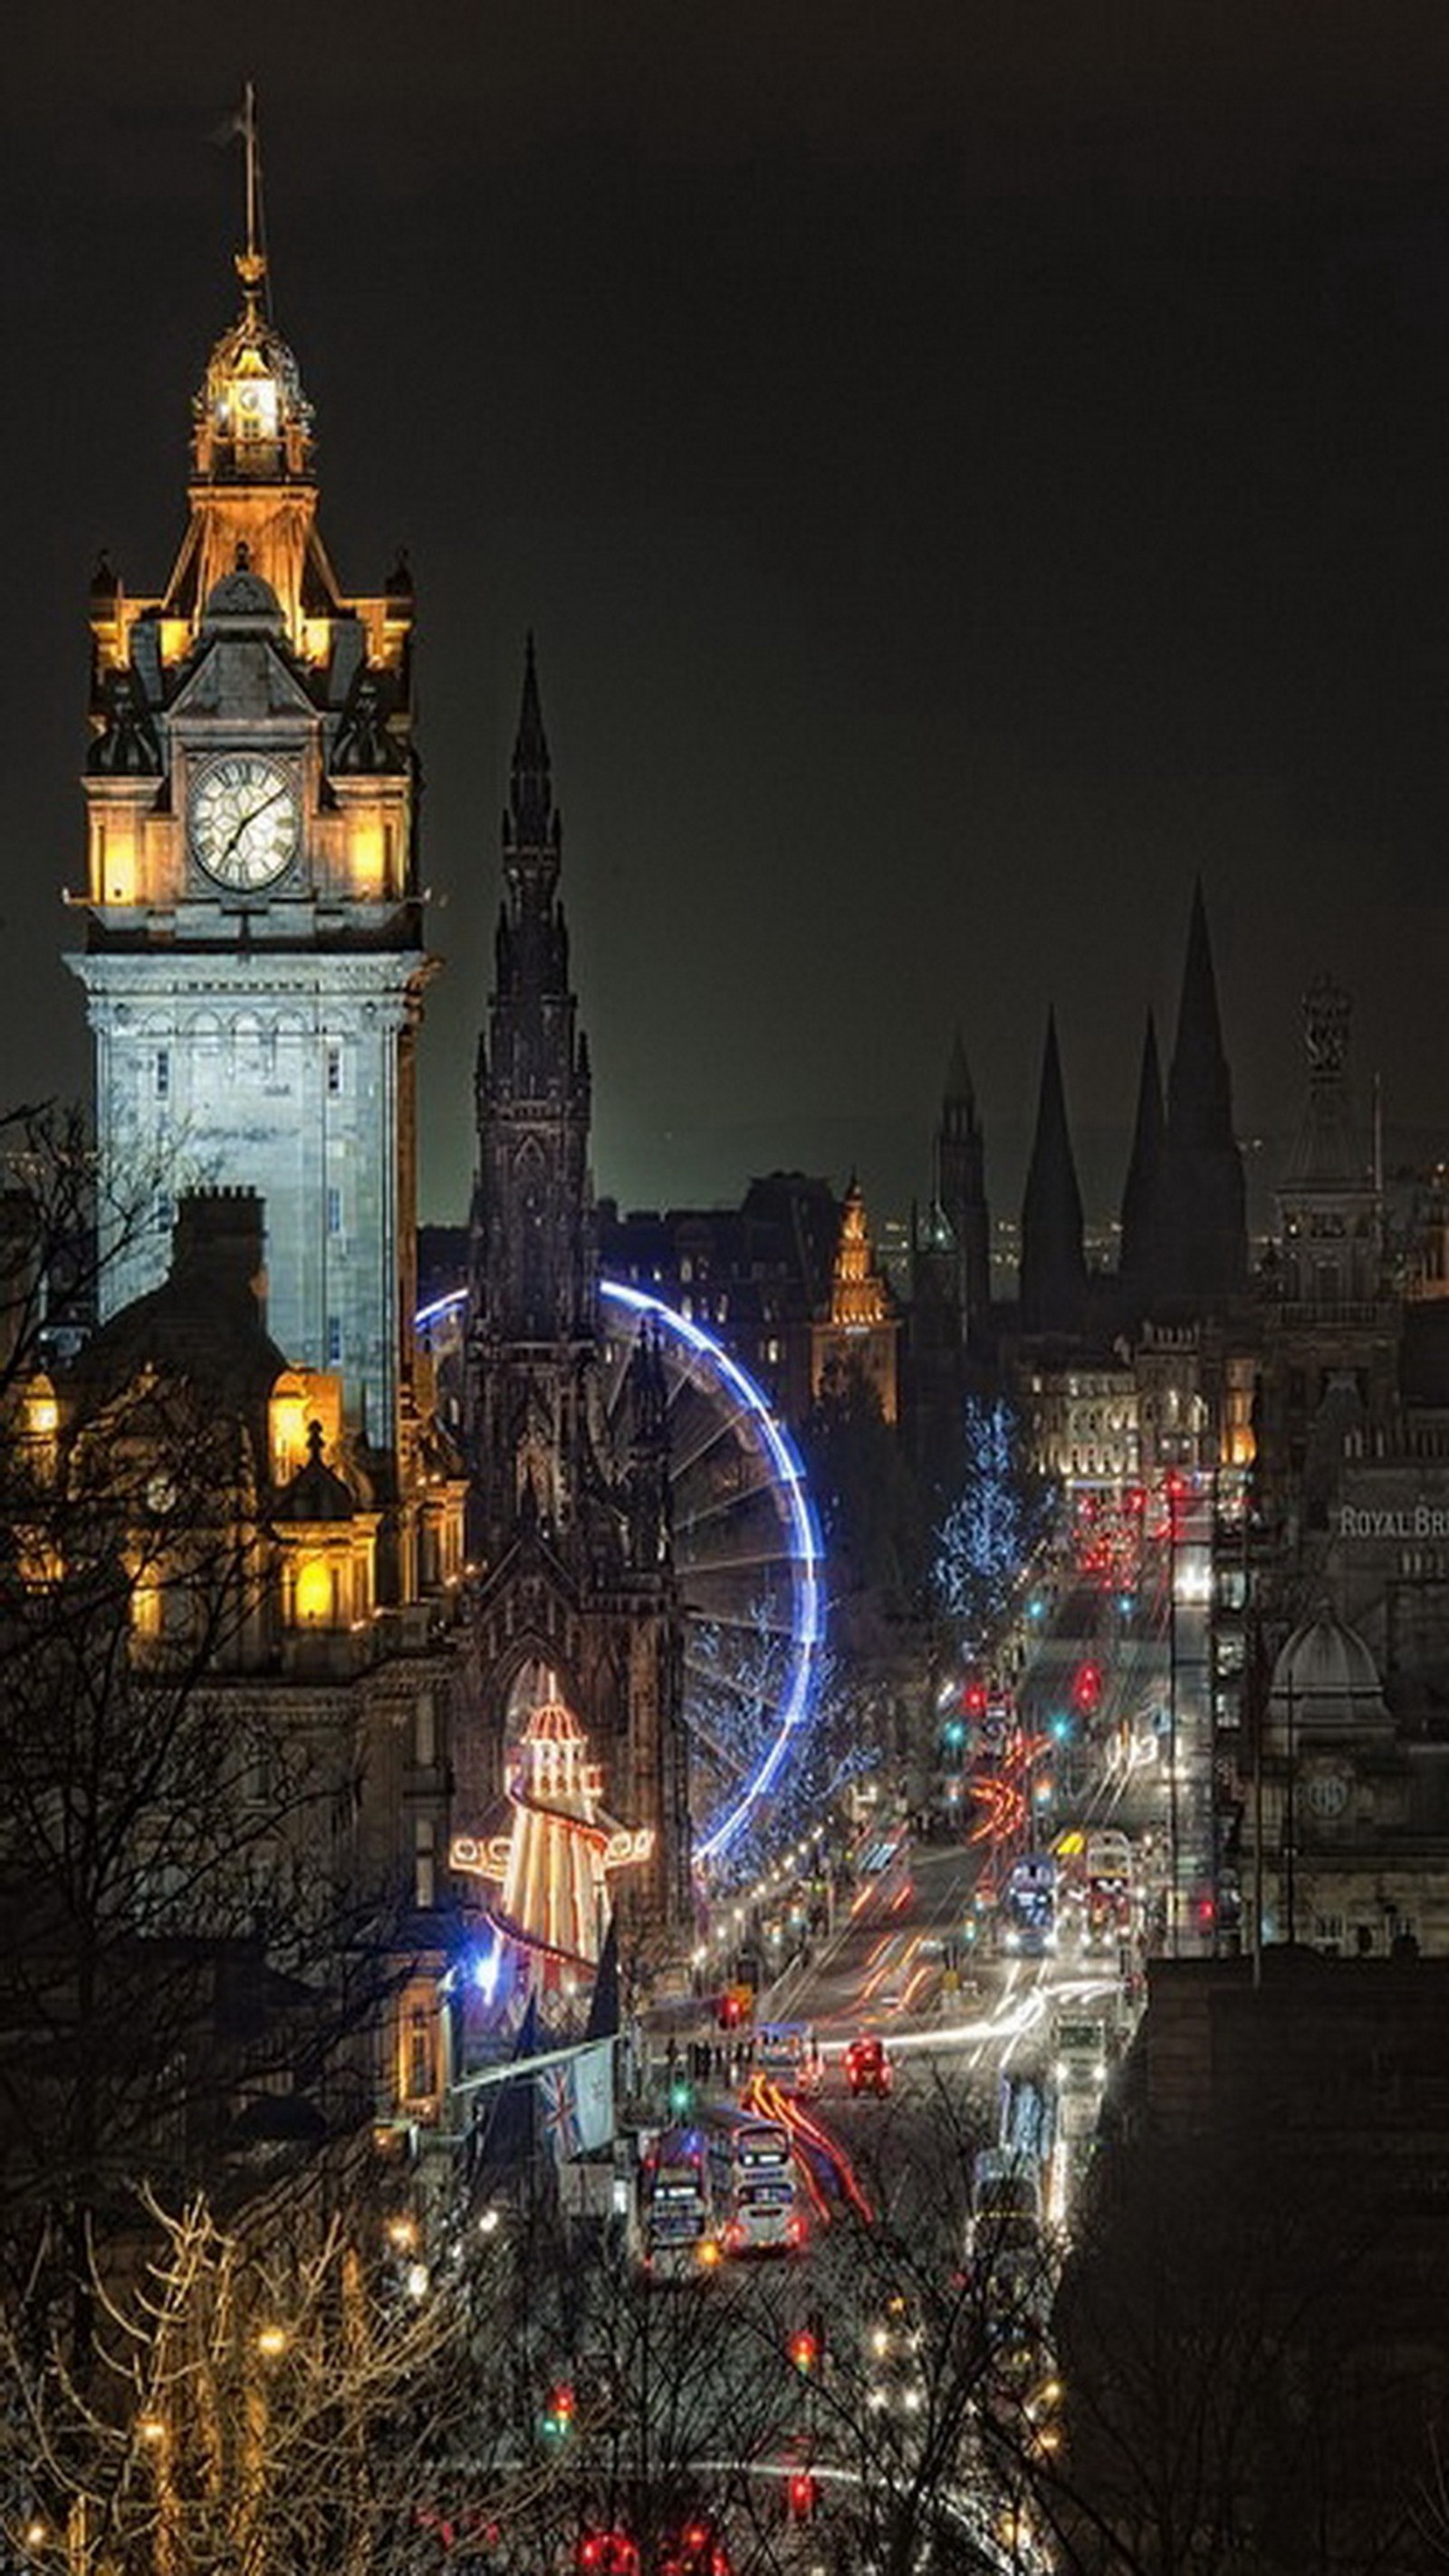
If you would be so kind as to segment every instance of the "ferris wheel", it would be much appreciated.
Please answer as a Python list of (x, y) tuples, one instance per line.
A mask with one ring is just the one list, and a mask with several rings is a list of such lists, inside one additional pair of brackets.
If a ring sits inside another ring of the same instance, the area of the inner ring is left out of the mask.
[(600, 1281), (607, 1405), (617, 1406), (637, 1333), (647, 1323), (657, 1334), (668, 1394), (674, 1562), (685, 1610), (684, 1718), (690, 1741), (690, 1797), (697, 1867), (717, 1868), (787, 1790), (814, 1713), (824, 1655), (825, 1605), (820, 1538), (798, 1451), (756, 1382), (707, 1330), (648, 1292), (620, 1282)]

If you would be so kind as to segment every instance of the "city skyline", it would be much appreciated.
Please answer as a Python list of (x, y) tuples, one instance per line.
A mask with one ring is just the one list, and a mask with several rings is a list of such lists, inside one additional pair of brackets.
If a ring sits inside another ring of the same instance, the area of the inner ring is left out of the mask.
[[(409, 541), (417, 580), (430, 946), (445, 958), (423, 1042), (423, 1215), (460, 1218), (470, 1182), (470, 1070), (487, 983), (502, 796), (526, 630), (533, 629), (565, 829), (563, 882), (597, 1080), (596, 1183), (623, 1204), (726, 1200), (777, 1163), (861, 1175), (873, 1218), (922, 1195), (951, 1038), (962, 1030), (983, 1112), (994, 1209), (1016, 1214), (1050, 1002), (1090, 1213), (1108, 1213), (1122, 1184), (1145, 1008), (1170, 1038), (1193, 878), (1205, 880), (1240, 1135), (1287, 1139), (1302, 1089), (1298, 994), (1326, 967), (1354, 993), (1358, 1105), (1379, 1069), (1391, 1142), (1425, 1154), (1444, 1133), (1434, 999), (1444, 972), (1442, 696), (1449, 230), (1433, 148), (1441, 65), (1427, 12), (1359, 12), (1331, 39), (1273, 12), (1198, 36), (1168, 22), (1152, 57), (1094, 53), (1079, 11), (1054, 52), (921, 6), (881, 31), (749, 18), (657, 29), (644, 11), (583, 32), (548, 14), (381, 69), (367, 62), (368, 12), (344, 60), (298, 64), (276, 19), (256, 29), (277, 313), (317, 410), (323, 527), (344, 581), (375, 583), (378, 525)], [(28, 28), (6, 105), (17, 380), (39, 394), (8, 414), (13, 573), (33, 615), (11, 624), (8, 695), (22, 746), (3, 909), (13, 964), (3, 1080), (10, 1098), (83, 1089), (86, 1041), (54, 890), (80, 884), (84, 581), (103, 543), (134, 590), (163, 582), (185, 519), (185, 429), (207, 346), (232, 312), (241, 169), (207, 140), (239, 86), (229, 46), (203, 28), (134, 48), (86, 9), (64, 35)], [(79, 23), (90, 32), (88, 80), (67, 79)]]

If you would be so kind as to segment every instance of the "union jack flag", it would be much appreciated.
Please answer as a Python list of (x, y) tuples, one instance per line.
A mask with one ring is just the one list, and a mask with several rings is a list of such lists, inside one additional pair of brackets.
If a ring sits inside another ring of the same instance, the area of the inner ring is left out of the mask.
[(580, 2152), (582, 2141), (572, 2064), (567, 2062), (540, 2070), (538, 2078), (544, 2135), (550, 2144), (557, 2162), (562, 2163)]

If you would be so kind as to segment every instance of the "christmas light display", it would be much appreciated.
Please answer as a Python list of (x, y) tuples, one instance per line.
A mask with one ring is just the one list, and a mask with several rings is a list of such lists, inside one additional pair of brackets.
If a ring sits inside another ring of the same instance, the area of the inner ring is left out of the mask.
[(986, 1634), (1003, 1613), (1020, 1573), (1048, 1522), (1051, 1498), (1045, 1488), (1034, 1482), (1025, 1464), (1019, 1424), (1013, 1409), (1002, 1399), (989, 1403), (973, 1396), (965, 1403), (963, 1421), (965, 1461), (962, 1489), (937, 1529), (933, 1584), (941, 1608), (976, 1634)]
[(483, 1839), (454, 1837), (449, 1856), (453, 1870), (499, 1883), (500, 1897), (485, 1908), (497, 1932), (526, 1950), (550, 1960), (592, 1969), (598, 1962), (609, 1911), (608, 1879), (614, 1872), (646, 1860), (653, 1846), (653, 1828), (629, 1828), (606, 1815), (602, 1807), (602, 1771), (588, 1756), (588, 1740), (578, 1718), (563, 1700), (554, 1675), (548, 1674), (543, 1699), (533, 1708), (510, 1761), (506, 1795), (512, 1814), (508, 1831)]

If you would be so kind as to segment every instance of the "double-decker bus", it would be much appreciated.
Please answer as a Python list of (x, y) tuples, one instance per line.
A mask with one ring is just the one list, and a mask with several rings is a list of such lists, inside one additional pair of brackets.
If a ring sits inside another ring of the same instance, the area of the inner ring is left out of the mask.
[(1087, 1833), (1084, 1858), (1083, 1948), (1089, 1952), (1114, 1952), (1120, 1942), (1131, 1935), (1134, 1914), (1131, 1846), (1125, 1834), (1115, 1830), (1097, 1829)]
[(658, 2281), (688, 2278), (718, 2263), (719, 2249), (714, 2224), (709, 2135), (702, 2127), (666, 2131), (657, 2141), (641, 2168), (639, 2219), (640, 2261), (645, 2274)]
[(785, 2124), (746, 2112), (719, 2110), (709, 2116), (709, 2165), (713, 2226), (718, 2247), (724, 2254), (795, 2250), (805, 2239), (805, 2221), (798, 2205), (792, 2139)]

